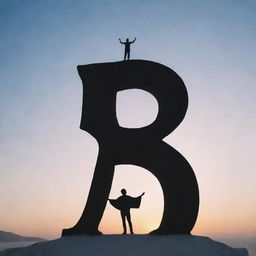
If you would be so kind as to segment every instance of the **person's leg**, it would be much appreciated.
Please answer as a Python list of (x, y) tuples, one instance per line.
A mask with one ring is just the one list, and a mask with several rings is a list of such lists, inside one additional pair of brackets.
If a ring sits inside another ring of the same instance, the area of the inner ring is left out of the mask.
[(127, 52), (126, 50), (124, 53), (124, 60), (126, 60)]
[(127, 233), (126, 228), (125, 215), (125, 213), (121, 211), (121, 215), (123, 227), (124, 232), (123, 230), (123, 234), (126, 234)]
[(131, 234), (135, 234), (133, 233), (133, 229), (131, 219), (130, 212), (129, 210), (126, 214), (126, 217), (129, 225), (130, 231)]
[(130, 51), (128, 51), (127, 55), (128, 53), (128, 61), (130, 58)]

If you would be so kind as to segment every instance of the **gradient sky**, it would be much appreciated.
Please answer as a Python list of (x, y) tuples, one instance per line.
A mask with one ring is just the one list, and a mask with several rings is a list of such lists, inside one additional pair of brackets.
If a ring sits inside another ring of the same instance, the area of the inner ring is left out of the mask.
[[(22, 234), (52, 238), (59, 237), (62, 229), (73, 226), (81, 215), (88, 193), (98, 152), (98, 146), (95, 139), (87, 133), (79, 129), (82, 95), (82, 84), (76, 69), (76, 65), (116, 61), (123, 59), (123, 46), (119, 44), (118, 38), (137, 37), (136, 43), (132, 46), (131, 57), (135, 59), (147, 59), (162, 63), (176, 71), (185, 82), (189, 95), (189, 107), (186, 117), (177, 129), (164, 140), (182, 153), (191, 164), (198, 179), (201, 203), (199, 217), (192, 233), (214, 237), (247, 237), (256, 236), (256, 175), (255, 171), (256, 119), (255, 111), (256, 81), (256, 2), (252, 0), (203, 0), (168, 0), (164, 1), (146, 0), (73, 1), (41, 0), (1, 0), (0, 5), (0, 191), (0, 229)], [(121, 188), (126, 187), (131, 196), (146, 192), (140, 209), (132, 211), (136, 233), (146, 233), (159, 225), (163, 208), (163, 201), (161, 189), (156, 178), (146, 170), (135, 166), (117, 166), (110, 197), (118, 197)], [(137, 90), (118, 92), (117, 110), (118, 118), (121, 125), (132, 127), (148, 124), (153, 121), (157, 111), (157, 103), (150, 94)], [(121, 233), (121, 219), (118, 212), (108, 204), (99, 228), (106, 233)], [(130, 176), (138, 176), (136, 183), (132, 183)]]

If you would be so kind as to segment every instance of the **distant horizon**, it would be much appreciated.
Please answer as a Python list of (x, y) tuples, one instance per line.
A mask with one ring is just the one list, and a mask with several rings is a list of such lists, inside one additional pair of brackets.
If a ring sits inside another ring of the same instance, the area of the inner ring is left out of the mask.
[[(192, 234), (190, 235), (199, 236), (205, 236), (215, 240), (222, 239), (241, 240), (245, 240), (256, 239), (256, 236), (252, 237), (232, 237), (228, 236), (226, 237), (214, 236), (210, 236), (199, 234)], [(50, 237), (45, 237), (34, 235), (33, 234), (28, 236), (20, 234), (10, 231), (4, 230), (0, 230), (0, 232), (3, 231), (3, 232), (12, 233), (16, 235), (18, 235), (23, 237), (40, 238), (38, 239), (52, 240), (60, 238), (62, 236)], [(108, 234), (97, 235), (95, 236), (100, 236), (104, 235), (108, 236), (115, 235), (123, 235), (120, 233), (116, 233), (110, 234), (112, 233), (106, 233)], [(136, 234), (136, 233), (132, 235), (151, 235), (149, 234)], [(131, 234), (127, 234), (128, 236)], [(89, 234), (88, 236), (90, 236)], [(1, 244), (1, 240), (0, 242)]]

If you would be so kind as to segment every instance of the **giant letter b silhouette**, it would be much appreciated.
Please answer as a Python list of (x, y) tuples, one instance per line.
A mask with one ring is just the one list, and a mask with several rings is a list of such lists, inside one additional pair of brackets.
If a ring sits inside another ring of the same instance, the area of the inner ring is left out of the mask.
[[(150, 233), (157, 234), (189, 234), (195, 223), (198, 214), (199, 198), (198, 185), (192, 168), (183, 156), (173, 148), (161, 140), (174, 130), (184, 118), (188, 104), (187, 92), (184, 83), (176, 73), (167, 67), (150, 61), (136, 60), (123, 62), (95, 64), (78, 66), (78, 71), (84, 85), (82, 116), (80, 127), (96, 138), (99, 145), (99, 153), (91, 186), (84, 212), (76, 225), (72, 228), (63, 230), (62, 235), (99, 234), (98, 227), (104, 211), (111, 187), (115, 165), (122, 164), (131, 164), (140, 166), (150, 171), (159, 180), (164, 196), (164, 212), (159, 228)], [(116, 115), (116, 96), (118, 91), (136, 88), (146, 90), (156, 97), (159, 105), (159, 112), (155, 121), (146, 127), (135, 129), (119, 127)]]

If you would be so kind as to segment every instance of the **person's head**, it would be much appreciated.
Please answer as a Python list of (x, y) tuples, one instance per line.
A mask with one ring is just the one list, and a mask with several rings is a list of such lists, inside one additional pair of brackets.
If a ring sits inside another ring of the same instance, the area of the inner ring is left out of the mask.
[(126, 189), (122, 189), (121, 191), (122, 195), (126, 195), (127, 192)]
[(127, 37), (126, 42), (129, 42), (129, 39)]

